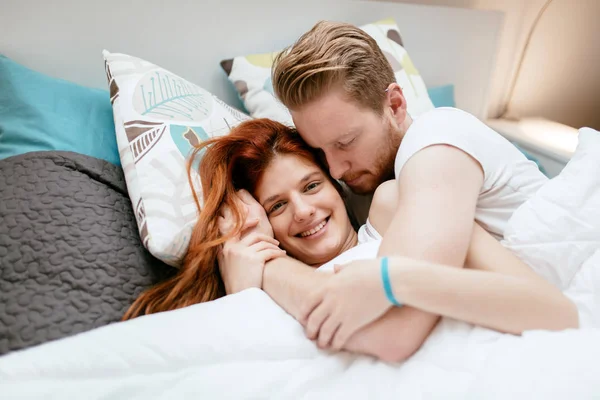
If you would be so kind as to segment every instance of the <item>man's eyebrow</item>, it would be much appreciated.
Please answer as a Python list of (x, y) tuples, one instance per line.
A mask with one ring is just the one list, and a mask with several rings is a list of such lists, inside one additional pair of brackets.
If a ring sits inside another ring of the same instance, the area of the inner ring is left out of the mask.
[[(312, 171), (314, 172), (309, 173), (303, 177), (300, 181), (300, 184), (303, 184), (307, 182), (311, 179), (318, 175), (321, 175), (321, 172), (317, 171)], [(281, 194), (276, 194), (269, 197), (263, 202), (262, 203), (263, 208), (267, 208), (265, 206), (271, 202), (272, 202), (277, 199), (280, 195)]]

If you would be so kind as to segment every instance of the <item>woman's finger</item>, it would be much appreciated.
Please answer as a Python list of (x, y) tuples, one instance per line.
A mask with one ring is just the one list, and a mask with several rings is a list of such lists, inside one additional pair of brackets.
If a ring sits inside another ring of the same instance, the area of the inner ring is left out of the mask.
[[(227, 221), (224, 217), (218, 217), (218, 221), (217, 222), (219, 231), (222, 236), (225, 236), (232, 232), (231, 231), (233, 227), (231, 221)], [(240, 239), (240, 235), (235, 235), (235, 236), (229, 239), (237, 243)]]
[(220, 209), (220, 216), (226, 219), (231, 219), (232, 212), (231, 211), (230, 207), (226, 205), (223, 205)]
[(255, 227), (259, 224), (260, 220), (258, 218), (254, 218), (252, 219), (246, 220), (242, 228), (242, 232), (246, 231), (248, 229)]
[(339, 318), (334, 317), (334, 314), (331, 314), (324, 322), (319, 332), (317, 343), (320, 348), (326, 348), (330, 346), (332, 339), (337, 331), (340, 325)]
[(277, 246), (280, 244), (277, 240), (270, 236), (262, 233), (256, 232), (252, 232), (244, 237), (241, 241), (244, 244), (248, 246), (252, 246), (252, 245), (261, 241), (263, 241), (271, 243)]
[(241, 201), (247, 205), (250, 205), (256, 202), (257, 202), (254, 198), (247, 190), (243, 189), (237, 191), (237, 194)]
[(281, 250), (278, 246), (271, 242), (264, 241), (260, 241), (248, 247), (250, 249), (256, 252), (260, 252), (260, 251), (268, 249), (277, 250)]
[(330, 313), (330, 307), (324, 302), (322, 302), (311, 312), (307, 322), (305, 331), (308, 338), (312, 340), (316, 339), (318, 335), (325, 320), (329, 317)]
[(222, 216), (219, 216), (217, 219), (217, 223), (220, 233), (223, 235), (227, 234), (229, 229), (229, 225), (230, 225), (226, 219)]
[(259, 252), (260, 255), (265, 263), (272, 260), (276, 258), (282, 257), (286, 255), (285, 251), (278, 248), (276, 249), (265, 249)]

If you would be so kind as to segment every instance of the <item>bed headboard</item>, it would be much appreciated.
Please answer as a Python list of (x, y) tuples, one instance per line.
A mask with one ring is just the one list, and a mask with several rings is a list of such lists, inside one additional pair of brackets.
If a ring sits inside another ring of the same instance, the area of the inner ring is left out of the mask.
[(316, 22), (323, 19), (343, 21), (360, 25), (391, 17), (397, 21), (406, 47), (428, 86), (453, 83), (455, 87), (457, 105), (481, 118), (486, 116), (488, 94), (503, 17), (502, 13), (486, 11), (369, 1), (335, 0), (306, 0), (300, 1), (278, 0), (119, 0), (88, 1), (58, 0), (47, 2), (33, 0), (4, 0), (0, 17), (0, 52), (20, 63), (44, 73), (90, 86), (106, 88), (106, 81), (101, 51), (105, 48), (112, 52), (128, 53), (159, 65), (205, 88), (232, 105), (240, 107), (240, 103), (219, 65), (220, 60), (236, 56), (278, 50), (291, 43)]

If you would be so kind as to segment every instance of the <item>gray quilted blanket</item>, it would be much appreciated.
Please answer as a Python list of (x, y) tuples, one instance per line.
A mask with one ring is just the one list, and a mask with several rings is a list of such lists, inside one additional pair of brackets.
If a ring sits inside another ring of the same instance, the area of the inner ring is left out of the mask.
[(142, 246), (121, 168), (101, 160), (70, 152), (35, 152), (0, 160), (0, 355), (102, 326), (119, 320), (130, 304), (141, 291), (171, 273), (172, 269), (156, 259)]

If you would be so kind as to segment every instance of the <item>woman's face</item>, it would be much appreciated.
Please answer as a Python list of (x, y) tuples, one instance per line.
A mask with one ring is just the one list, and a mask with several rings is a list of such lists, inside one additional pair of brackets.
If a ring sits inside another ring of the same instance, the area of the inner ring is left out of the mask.
[(297, 156), (291, 155), (277, 155), (265, 171), (255, 191), (255, 197), (265, 209), (273, 229), (275, 238), (280, 242), (280, 246), (291, 256), (309, 265), (319, 265), (329, 261), (339, 254), (355, 245), (355, 234), (349, 219), (341, 196), (323, 172), (317, 165)]

